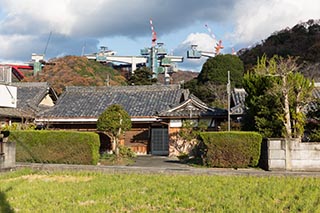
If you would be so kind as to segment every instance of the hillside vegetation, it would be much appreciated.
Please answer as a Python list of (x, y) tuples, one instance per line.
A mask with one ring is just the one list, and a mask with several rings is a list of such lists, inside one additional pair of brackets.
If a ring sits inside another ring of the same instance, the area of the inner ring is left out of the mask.
[(257, 57), (261, 57), (265, 53), (269, 59), (276, 54), (284, 57), (291, 56), (295, 56), (299, 57), (298, 63), (302, 68), (302, 73), (307, 77), (313, 78), (320, 81), (320, 73), (318, 72), (320, 68), (320, 20), (309, 20), (309, 21), (298, 24), (291, 28), (287, 28), (274, 33), (271, 35), (261, 43), (251, 48), (243, 49), (239, 51), (239, 56), (244, 63), (246, 70), (247, 70), (254, 66), (257, 62)]
[[(173, 84), (182, 84), (191, 80), (197, 77), (199, 73), (200, 72), (186, 71), (182, 71), (180, 70), (171, 74), (170, 82)], [(159, 74), (158, 77), (158, 82), (164, 84), (164, 74)]]
[(42, 72), (35, 76), (27, 76), (24, 81), (33, 81), (48, 82), (55, 89), (58, 94), (62, 93), (66, 86), (102, 86), (107, 85), (109, 78), (109, 85), (126, 85), (126, 79), (117, 71), (112, 68), (95, 61), (91, 61), (84, 57), (74, 56), (66, 56), (61, 58), (57, 58), (49, 61), (55, 65), (47, 65), (43, 68)]

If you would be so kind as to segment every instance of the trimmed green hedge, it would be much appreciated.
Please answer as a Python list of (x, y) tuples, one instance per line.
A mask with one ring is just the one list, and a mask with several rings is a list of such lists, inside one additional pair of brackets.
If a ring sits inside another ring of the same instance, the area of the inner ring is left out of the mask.
[(99, 149), (100, 143), (98, 134), (90, 132), (61, 131), (34, 130), (28, 131), (10, 131), (9, 140), (11, 142), (16, 142), (16, 161), (21, 162), (51, 163), (76, 164), (91, 164), (96, 165), (99, 159)]
[(205, 147), (204, 161), (208, 166), (213, 167), (238, 168), (253, 167), (257, 166), (259, 161), (261, 148), (262, 137), (260, 134), (253, 132), (205, 132), (199, 134), (204, 143)]

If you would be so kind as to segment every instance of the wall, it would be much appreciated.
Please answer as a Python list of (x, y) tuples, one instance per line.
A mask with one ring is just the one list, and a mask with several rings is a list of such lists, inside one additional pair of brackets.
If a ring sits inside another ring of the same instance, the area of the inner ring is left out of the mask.
[(183, 138), (179, 137), (178, 138), (179, 130), (180, 132), (181, 128), (176, 128), (170, 127), (169, 130), (169, 157), (177, 157), (181, 155), (187, 154), (189, 157), (194, 156), (194, 148), (198, 142), (199, 141), (195, 138), (190, 141), (184, 140)]
[(144, 155), (148, 154), (149, 150), (149, 142), (150, 138), (149, 127), (147, 126), (137, 126), (135, 125), (132, 129), (126, 132), (125, 135), (123, 139), (123, 145), (130, 147), (132, 151), (139, 155)]
[(316, 142), (308, 143), (302, 142), (297, 139), (284, 140), (286, 139), (268, 139), (266, 149), (267, 147), (267, 157), (266, 155), (267, 163), (267, 170), (280, 170), (303, 171), (320, 171), (320, 143), (314, 143)]
[(0, 142), (0, 170), (3, 169), (11, 168), (15, 167), (16, 153), (16, 144), (11, 142)]
[(50, 107), (54, 106), (54, 103), (52, 99), (48, 93), (40, 103), (39, 105), (44, 106)]

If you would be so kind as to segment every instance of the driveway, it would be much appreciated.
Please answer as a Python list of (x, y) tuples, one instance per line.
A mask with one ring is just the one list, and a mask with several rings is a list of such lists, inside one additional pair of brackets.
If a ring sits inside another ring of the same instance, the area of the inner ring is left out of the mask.
[(144, 167), (163, 168), (189, 168), (191, 167), (187, 165), (182, 163), (176, 158), (172, 158), (165, 156), (153, 156), (148, 155), (144, 156), (137, 156), (135, 159), (135, 163), (130, 166), (139, 167)]

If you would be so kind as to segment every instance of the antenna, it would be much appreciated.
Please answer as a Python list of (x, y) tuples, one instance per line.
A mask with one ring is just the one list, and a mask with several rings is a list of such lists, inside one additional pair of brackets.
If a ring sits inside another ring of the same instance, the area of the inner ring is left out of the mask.
[(156, 45), (157, 35), (154, 29), (153, 22), (151, 18), (150, 19), (150, 23), (152, 34), (152, 47), (154, 47)]
[(51, 38), (52, 32), (51, 30), (50, 33), (45, 47), (43, 55), (45, 55), (47, 50), (48, 45)]

